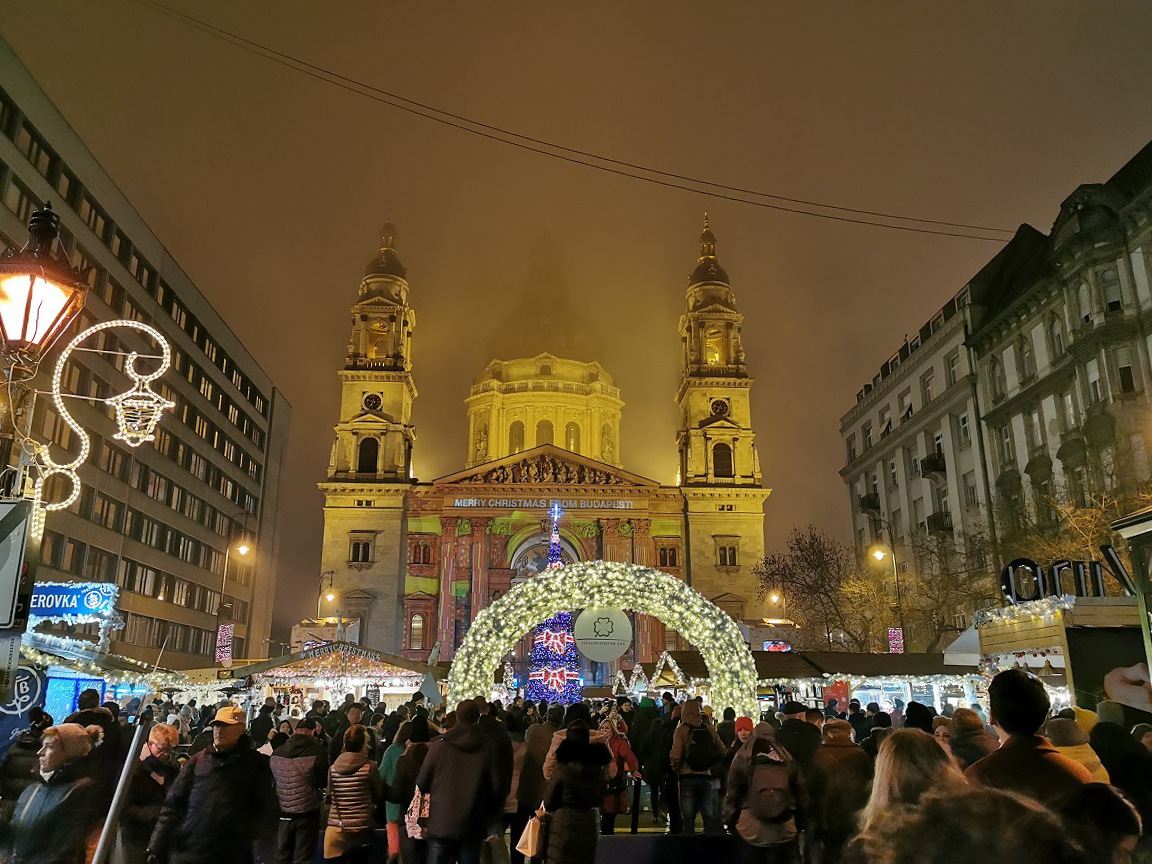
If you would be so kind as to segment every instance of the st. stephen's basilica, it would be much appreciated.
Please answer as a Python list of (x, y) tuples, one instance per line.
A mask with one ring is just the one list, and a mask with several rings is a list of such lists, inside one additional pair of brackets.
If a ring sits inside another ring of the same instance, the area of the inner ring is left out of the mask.
[[(651, 566), (684, 580), (739, 621), (755, 622), (763, 616), (752, 569), (764, 555), (764, 489), (751, 424), (749, 378), (734, 292), (716, 256), (715, 239), (705, 219), (697, 264), (690, 277), (678, 334), (683, 345), (682, 376), (674, 397), (679, 409), (677, 486), (666, 486), (625, 470), (619, 443), (623, 399), (610, 374), (593, 357), (583, 356), (561, 336), (549, 344), (549, 331), (531, 327), (541, 340), (487, 364), (466, 396), (467, 448), (462, 470), (425, 483), (410, 480), (415, 434), (411, 416), (417, 388), (411, 357), (417, 319), (406, 271), (395, 250), (395, 230), (390, 223), (359, 287), (341, 382), (342, 400), (327, 477), (319, 487), (325, 498), (322, 570), (328, 573), (343, 616), (359, 619), (362, 645), (422, 661), (439, 642), (441, 659), (451, 659), (479, 610), (546, 566), (550, 528), (549, 509), (558, 502), (564, 513), (559, 528), (565, 561), (602, 559)], [(677, 635), (652, 617), (637, 615), (633, 661), (647, 662), (678, 646)]]

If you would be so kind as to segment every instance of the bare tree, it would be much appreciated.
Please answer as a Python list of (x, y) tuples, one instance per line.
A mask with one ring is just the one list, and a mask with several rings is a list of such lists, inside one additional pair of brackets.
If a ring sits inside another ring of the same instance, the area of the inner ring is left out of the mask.
[(804, 529), (794, 528), (787, 542), (787, 551), (770, 554), (754, 568), (759, 584), (759, 596), (763, 599), (779, 591), (786, 602), (788, 615), (798, 626), (793, 642), (797, 648), (818, 649), (841, 648), (853, 651), (872, 651), (877, 644), (877, 608), (877, 598), (884, 593), (875, 575), (860, 567), (852, 550), (812, 525)]

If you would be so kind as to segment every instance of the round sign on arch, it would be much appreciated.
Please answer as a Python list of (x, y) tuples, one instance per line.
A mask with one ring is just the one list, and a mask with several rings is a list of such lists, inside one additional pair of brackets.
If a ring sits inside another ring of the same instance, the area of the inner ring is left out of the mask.
[(753, 658), (734, 619), (679, 579), (659, 571), (637, 565), (600, 561), (572, 563), (535, 577), (513, 589), (479, 613), (454, 658), (448, 680), (448, 704), (490, 692), (497, 665), (523, 635), (540, 622), (562, 611), (593, 606), (613, 606), (651, 615), (673, 629), (699, 649), (708, 668), (712, 703), (719, 708), (733, 707), (740, 716), (758, 717), (757, 678)]

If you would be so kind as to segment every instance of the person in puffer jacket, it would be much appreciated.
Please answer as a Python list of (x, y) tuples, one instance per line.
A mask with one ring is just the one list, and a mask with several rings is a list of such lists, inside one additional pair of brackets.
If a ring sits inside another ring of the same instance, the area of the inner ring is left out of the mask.
[(1091, 773), (1094, 782), (1107, 784), (1111, 782), (1109, 775), (1098, 756), (1089, 743), (1089, 737), (1073, 720), (1062, 718), (1054, 718), (1047, 721), (1042, 733), (1060, 754), (1080, 764)]
[(312, 864), (320, 829), (321, 791), (327, 782), (328, 770), (327, 748), (315, 735), (321, 721), (313, 717), (304, 717), (299, 720), (293, 733), (286, 742), (274, 751), (270, 760), (270, 767), (275, 781), (279, 807), (277, 864)]
[(324, 839), (324, 859), (337, 858), (348, 864), (361, 864), (368, 861), (373, 848), (375, 826), (373, 818), (377, 803), (384, 795), (384, 783), (378, 772), (378, 763), (364, 755), (369, 739), (368, 731), (363, 725), (355, 724), (346, 729), (343, 739), (343, 750), (330, 768), (328, 786), (330, 801), (329, 817)]

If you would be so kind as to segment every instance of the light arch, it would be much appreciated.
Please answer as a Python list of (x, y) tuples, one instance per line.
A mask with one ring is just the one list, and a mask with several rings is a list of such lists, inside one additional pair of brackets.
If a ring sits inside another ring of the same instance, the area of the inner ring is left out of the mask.
[(637, 565), (597, 560), (567, 565), (537, 576), (517, 586), (477, 614), (453, 660), (448, 680), (448, 705), (479, 695), (489, 695), (498, 663), (532, 627), (562, 611), (595, 606), (610, 606), (654, 616), (699, 649), (708, 668), (712, 703), (718, 708), (733, 707), (739, 716), (758, 717), (757, 676), (753, 658), (735, 620), (681, 580), (660, 571)]

